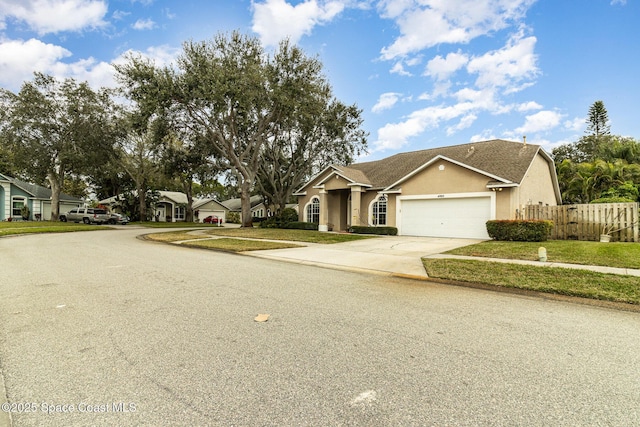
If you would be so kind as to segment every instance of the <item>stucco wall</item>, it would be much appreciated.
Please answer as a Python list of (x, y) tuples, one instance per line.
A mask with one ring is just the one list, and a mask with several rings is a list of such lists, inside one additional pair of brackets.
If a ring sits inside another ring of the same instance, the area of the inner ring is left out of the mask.
[(429, 194), (441, 194), (479, 192), (487, 191), (486, 184), (491, 179), (486, 176), (446, 161), (440, 161), (431, 165), (401, 184), (402, 196)]
[(557, 205), (551, 173), (549, 169), (549, 164), (541, 155), (537, 155), (521, 184), (517, 202), (518, 206), (524, 206), (528, 204), (540, 204), (553, 206)]

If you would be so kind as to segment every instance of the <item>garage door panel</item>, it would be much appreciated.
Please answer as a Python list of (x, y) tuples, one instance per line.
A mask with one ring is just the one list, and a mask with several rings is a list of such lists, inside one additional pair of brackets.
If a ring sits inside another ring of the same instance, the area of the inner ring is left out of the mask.
[(486, 230), (486, 223), (491, 217), (491, 197), (472, 197), (470, 198), (426, 199), (402, 200), (401, 205), (401, 234), (408, 235), (442, 237), (477, 238), (488, 238)]

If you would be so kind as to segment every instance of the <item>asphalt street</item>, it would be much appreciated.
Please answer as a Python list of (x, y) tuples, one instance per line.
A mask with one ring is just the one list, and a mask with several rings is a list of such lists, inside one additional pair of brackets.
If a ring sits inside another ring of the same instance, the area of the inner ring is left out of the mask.
[[(13, 426), (440, 426), (628, 426), (640, 425), (640, 314), (559, 301), (389, 277), (167, 245), (135, 239), (140, 230), (125, 227), (121, 230), (0, 238), (0, 368), (6, 389), (5, 422)], [(258, 314), (269, 314), (268, 322), (253, 321)]]

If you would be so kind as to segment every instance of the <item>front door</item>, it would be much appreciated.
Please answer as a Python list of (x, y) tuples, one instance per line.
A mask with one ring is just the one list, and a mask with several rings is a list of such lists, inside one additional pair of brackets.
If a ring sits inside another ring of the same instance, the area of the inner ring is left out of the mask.
[(166, 220), (166, 207), (164, 205), (156, 207), (156, 214), (155, 214), (157, 223), (158, 222), (165, 222)]

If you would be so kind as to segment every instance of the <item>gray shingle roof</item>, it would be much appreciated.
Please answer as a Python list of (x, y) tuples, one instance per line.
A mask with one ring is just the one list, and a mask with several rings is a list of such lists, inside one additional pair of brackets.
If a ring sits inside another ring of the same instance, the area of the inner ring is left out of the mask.
[[(20, 188), (37, 199), (46, 200), (50, 200), (52, 195), (52, 191), (45, 187), (38, 185), (26, 182), (6, 175), (2, 175), (10, 182), (17, 187)], [(60, 201), (65, 201), (77, 203), (83, 203), (82, 199), (63, 193), (60, 193)]]
[(401, 153), (376, 161), (351, 164), (349, 167), (333, 166), (355, 182), (362, 182), (362, 174), (374, 188), (387, 188), (396, 183), (440, 155), (449, 159), (503, 180), (519, 184), (523, 179), (533, 160), (540, 150), (540, 146), (496, 139), (487, 141)]
[[(220, 202), (224, 206), (231, 211), (241, 211), (241, 198), (235, 198)], [(250, 197), (251, 209), (263, 202), (262, 196), (255, 195)]]

